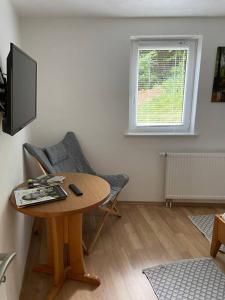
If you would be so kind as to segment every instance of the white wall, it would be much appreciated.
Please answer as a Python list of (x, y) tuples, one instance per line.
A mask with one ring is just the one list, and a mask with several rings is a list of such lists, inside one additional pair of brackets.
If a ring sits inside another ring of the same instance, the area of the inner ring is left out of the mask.
[[(32, 142), (38, 145), (49, 145), (59, 141), (67, 130), (74, 130), (77, 134), (87, 156), (93, 166), (100, 172), (109, 173), (126, 172), (130, 177), (130, 181), (120, 198), (121, 200), (138, 201), (161, 201), (163, 197), (163, 159), (159, 157), (159, 151), (225, 151), (225, 104), (210, 103), (215, 62), (216, 50), (218, 46), (225, 46), (225, 18), (153, 18), (151, 19), (28, 19), (22, 21), (22, 37), (24, 49), (38, 60), (38, 120), (32, 124)], [(153, 35), (155, 34), (203, 34), (203, 48), (197, 114), (197, 125), (198, 137), (127, 137), (123, 135), (128, 129), (129, 53), (129, 35)]]
[[(8, 270), (6, 286), (2, 285), (0, 287), (0, 300), (5, 288), (5, 293), (8, 300), (12, 300), (19, 299), (19, 293), (26, 259), (30, 236), (31, 220), (16, 213), (9, 203), (8, 198), (12, 190), (15, 186), (23, 181), (24, 175), (24, 168), (22, 148), (23, 143), (28, 140), (28, 128), (23, 130), (13, 137), (3, 133), (1, 127), (0, 130), (0, 205), (0, 253), (7, 252), (16, 251), (17, 255), (16, 259)], [(18, 29), (18, 22), (14, 12), (8, 0), (0, 0), (0, 66), (3, 67), (3, 71), (6, 72), (6, 58), (8, 54), (10, 42), (15, 42), (18, 46), (20, 43), (20, 39)], [(0, 114), (0, 124), (2, 120), (2, 114)]]

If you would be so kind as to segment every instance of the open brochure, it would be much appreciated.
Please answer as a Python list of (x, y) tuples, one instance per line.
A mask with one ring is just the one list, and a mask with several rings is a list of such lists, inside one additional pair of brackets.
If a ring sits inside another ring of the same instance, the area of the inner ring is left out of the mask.
[(58, 185), (56, 186), (39, 187), (37, 188), (27, 189), (15, 190), (14, 193), (17, 207), (22, 207), (34, 205), (54, 201), (65, 199), (67, 197), (67, 193), (63, 190), (63, 188)]
[(66, 177), (61, 176), (57, 176), (50, 174), (46, 175), (42, 175), (33, 179), (28, 179), (27, 183), (30, 188), (33, 188), (41, 186), (52, 186), (61, 184), (65, 178)]

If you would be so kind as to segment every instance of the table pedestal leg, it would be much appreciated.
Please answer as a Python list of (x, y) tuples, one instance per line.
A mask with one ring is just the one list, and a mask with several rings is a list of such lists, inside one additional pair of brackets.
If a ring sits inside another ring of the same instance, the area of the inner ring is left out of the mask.
[(67, 275), (67, 278), (74, 280), (80, 281), (91, 284), (96, 286), (100, 285), (100, 280), (95, 276), (90, 276), (92, 275), (86, 273), (85, 270), (85, 266), (83, 257), (82, 234), (82, 215), (81, 213), (79, 214), (74, 214), (70, 216), (68, 216), (68, 233), (69, 255), (69, 260), (71, 268)]
[[(47, 300), (53, 300), (57, 295), (62, 287), (64, 282), (66, 278), (90, 284), (97, 286), (100, 285), (100, 280), (96, 276), (92, 276), (85, 272), (85, 266), (83, 257), (82, 226), (82, 214), (75, 214), (64, 217), (52, 217), (47, 220), (48, 246), (48, 264), (44, 265), (39, 265), (34, 268), (34, 271), (41, 272), (53, 275), (53, 287), (48, 295)], [(66, 267), (64, 264), (64, 245), (68, 243), (68, 256), (67, 260), (68, 264)]]
[[(48, 259), (49, 263), (53, 262), (53, 270), (54, 268), (53, 277), (53, 287), (50, 292), (47, 298), (49, 300), (50, 300), (54, 299), (59, 292), (63, 284), (65, 278), (64, 255), (64, 218), (62, 217), (53, 217), (55, 218), (50, 218), (48, 221), (48, 244), (49, 242), (48, 249), (49, 251), (48, 255)], [(52, 253), (49, 252), (52, 251)]]

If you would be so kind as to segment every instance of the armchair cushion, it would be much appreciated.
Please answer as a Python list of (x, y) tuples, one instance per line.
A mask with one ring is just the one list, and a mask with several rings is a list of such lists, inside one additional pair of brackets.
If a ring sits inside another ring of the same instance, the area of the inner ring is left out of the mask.
[(129, 180), (129, 177), (125, 174), (110, 175), (106, 175), (96, 174), (99, 176), (109, 182), (112, 189), (118, 189), (119, 191), (126, 185)]
[(110, 175), (106, 175), (96, 174), (99, 176), (104, 179), (110, 184), (111, 190), (110, 194), (108, 198), (103, 204), (103, 206), (104, 206), (115, 199), (116, 197), (122, 189), (127, 183), (129, 181), (129, 177), (125, 174)]
[(52, 165), (55, 165), (63, 161), (68, 158), (68, 154), (66, 149), (63, 143), (61, 142), (53, 146), (48, 146), (50, 147), (45, 148), (45, 152), (46, 152), (48, 158)]
[[(24, 148), (39, 161), (48, 173), (67, 172), (80, 172), (92, 174), (96, 174), (94, 170), (91, 168), (82, 151), (78, 141), (74, 133), (69, 131), (65, 136), (61, 142), (53, 146), (42, 148), (37, 147), (33, 145), (26, 143), (24, 144)], [(62, 155), (58, 152), (62, 151)], [(51, 156), (52, 162), (50, 159)]]

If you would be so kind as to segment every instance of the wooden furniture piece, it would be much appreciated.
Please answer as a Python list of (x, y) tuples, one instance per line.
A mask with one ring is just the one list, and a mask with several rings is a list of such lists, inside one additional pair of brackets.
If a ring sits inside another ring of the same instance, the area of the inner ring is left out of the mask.
[[(59, 292), (66, 278), (67, 278), (84, 282), (98, 286), (100, 284), (100, 280), (96, 277), (86, 273), (84, 264), (82, 244), (82, 219), (83, 213), (89, 209), (99, 206), (108, 196), (110, 192), (110, 186), (105, 180), (97, 176), (81, 173), (57, 173), (57, 175), (66, 177), (62, 186), (68, 194), (68, 197), (64, 200), (23, 208), (18, 208), (15, 203), (14, 192), (11, 196), (11, 202), (16, 210), (24, 214), (35, 217), (44, 218), (47, 220), (48, 243), (48, 261), (46, 265), (38, 265), (35, 269), (35, 271), (53, 274), (53, 286), (47, 298), (49, 300), (54, 299)], [(84, 194), (78, 198), (67, 186), (71, 183), (75, 183)], [(64, 249), (65, 244), (68, 244), (68, 253), (67, 258)], [(17, 187), (19, 188), (25, 186), (25, 183)]]
[(16, 254), (15, 252), (11, 253), (0, 253), (0, 284), (6, 281), (6, 278), (5, 273), (8, 267), (14, 258), (15, 258)]
[(211, 256), (216, 257), (217, 254), (222, 243), (225, 244), (225, 221), (222, 217), (221, 215), (216, 215), (214, 221), (213, 235), (212, 236), (211, 247), (210, 252)]
[(110, 215), (118, 217), (121, 217), (117, 207), (117, 199), (119, 194), (123, 188), (128, 182), (129, 178), (126, 174), (122, 174), (108, 175), (98, 174), (90, 165), (85, 157), (78, 140), (76, 136), (73, 132), (67, 132), (65, 136), (62, 141), (55, 145), (43, 148), (40, 148), (30, 144), (26, 143), (24, 144), (24, 148), (32, 157), (37, 165), (39, 170), (44, 174), (48, 174), (62, 172), (79, 172), (86, 173), (99, 176), (104, 179), (110, 184), (111, 190), (109, 196), (98, 208), (103, 211), (103, 215), (100, 221), (96, 227), (96, 231), (86, 249), (86, 253), (89, 254), (92, 250), (107, 220)]

